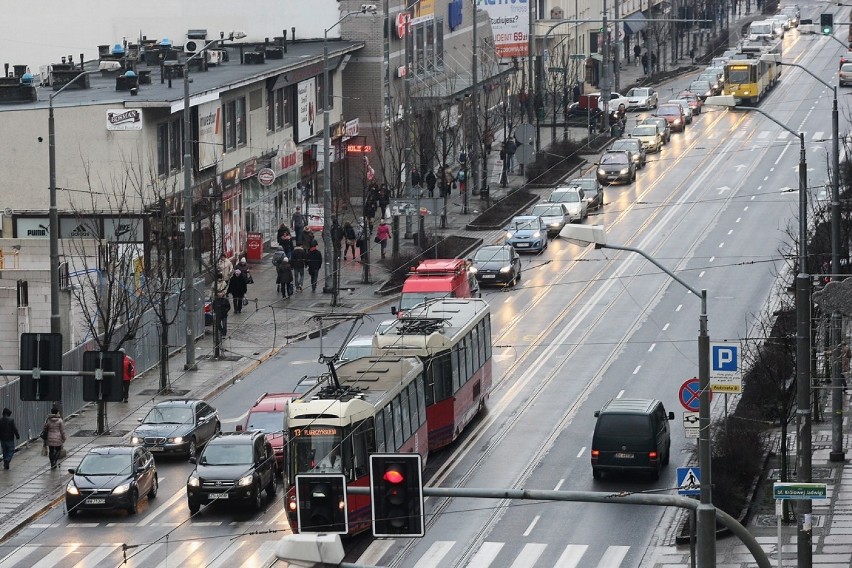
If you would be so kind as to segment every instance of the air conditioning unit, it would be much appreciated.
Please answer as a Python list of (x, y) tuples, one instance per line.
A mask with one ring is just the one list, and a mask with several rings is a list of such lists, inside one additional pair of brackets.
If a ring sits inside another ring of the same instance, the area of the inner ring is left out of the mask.
[(198, 29), (192, 30), (192, 29), (187, 32), (185, 44), (184, 45), (184, 52), (188, 55), (195, 54), (205, 46), (207, 41), (207, 29)]

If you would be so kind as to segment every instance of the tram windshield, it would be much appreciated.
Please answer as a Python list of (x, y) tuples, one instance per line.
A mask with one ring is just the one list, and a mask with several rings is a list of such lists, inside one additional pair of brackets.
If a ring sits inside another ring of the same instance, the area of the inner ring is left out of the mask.
[(291, 439), (293, 460), (295, 474), (314, 473), (344, 473), (341, 452), (342, 433), (340, 428), (329, 426), (311, 426), (300, 428), (293, 428)]

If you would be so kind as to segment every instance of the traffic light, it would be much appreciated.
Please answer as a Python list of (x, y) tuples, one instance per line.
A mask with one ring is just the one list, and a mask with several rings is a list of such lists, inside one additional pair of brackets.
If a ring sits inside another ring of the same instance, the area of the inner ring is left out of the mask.
[(821, 29), (823, 35), (833, 35), (833, 13), (822, 13), (820, 17)]
[(304, 474), (296, 476), (296, 492), (298, 529), (300, 533), (348, 534), (349, 530), (346, 485), (346, 477), (342, 474)]
[(396, 536), (407, 537), (422, 537), (425, 533), (423, 510), (422, 459), (420, 455), (415, 453), (370, 455), (371, 498), (373, 517), (373, 536), (378, 537)]
[(83, 355), (83, 370), (89, 372), (95, 372), (98, 368), (105, 372), (113, 372), (115, 376), (99, 379), (95, 376), (83, 376), (83, 400), (89, 402), (103, 401), (108, 402), (122, 402), (123, 395), (124, 353), (117, 351), (85, 351)]
[[(37, 368), (43, 371), (47, 370), (62, 371), (62, 335), (58, 333), (22, 333), (20, 343), (20, 356), (19, 361), (21, 370), (29, 370)], [(62, 399), (61, 376), (45, 376), (37, 378), (30, 376), (21, 376), (20, 383), (20, 397), (22, 401), (37, 401), (41, 400), (58, 401)]]

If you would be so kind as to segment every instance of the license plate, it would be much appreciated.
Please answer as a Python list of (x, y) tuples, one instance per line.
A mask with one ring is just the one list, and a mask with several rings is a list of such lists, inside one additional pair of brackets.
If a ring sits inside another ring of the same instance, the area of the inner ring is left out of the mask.
[(522, 248), (529, 247), (529, 243), (526, 243), (522, 242), (520, 243), (516, 243), (515, 247)]
[(85, 500), (85, 504), (90, 505), (100, 505), (105, 504), (106, 501), (105, 498), (89, 498)]
[(210, 493), (209, 498), (213, 500), (220, 499), (228, 499), (230, 494), (226, 493), (218, 493), (216, 494), (211, 494)]
[(617, 459), (632, 459), (636, 456), (632, 453), (615, 453), (614, 456)]
[(609, 180), (615, 180), (619, 177), (616, 175), (608, 175), (607, 178)]
[(159, 452), (164, 450), (164, 448), (159, 446), (154, 446), (147, 448), (149, 451), (154, 452)]
[(482, 278), (485, 279), (492, 279), (496, 278), (496, 275), (490, 274), (489, 274), (482, 275)]

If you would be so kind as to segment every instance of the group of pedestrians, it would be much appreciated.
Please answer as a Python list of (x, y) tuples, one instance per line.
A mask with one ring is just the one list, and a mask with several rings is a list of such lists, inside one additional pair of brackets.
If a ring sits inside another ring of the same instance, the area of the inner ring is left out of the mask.
[[(63, 454), (63, 446), (67, 438), (62, 417), (58, 407), (54, 405), (46, 419), (40, 436), (43, 442), (43, 455), (48, 456), (51, 469), (55, 469)], [(2, 447), (3, 463), (3, 469), (8, 471), (16, 449), (16, 442), (20, 439), (20, 435), (12, 415), (12, 411), (8, 408), (4, 408), (0, 420), (0, 447)]]
[(280, 225), (277, 234), (277, 240), (279, 248), (273, 256), (272, 261), (277, 273), (276, 284), (283, 298), (287, 299), (297, 291), (301, 291), (303, 287), (305, 270), (307, 269), (310, 279), (312, 293), (316, 291), (319, 272), (322, 266), (323, 258), (313, 233), (308, 227), (304, 216), (301, 211), (301, 207), (297, 206), (290, 220), (293, 231), (285, 224)]
[(231, 307), (231, 303), (228, 299), (229, 294), (232, 298), (234, 313), (241, 313), (243, 307), (248, 304), (247, 296), (248, 285), (254, 283), (252, 276), (245, 257), (241, 257), (235, 266), (223, 252), (217, 262), (215, 276), (211, 292), (212, 302), (212, 307), (218, 329), (222, 338), (227, 337), (227, 320)]

